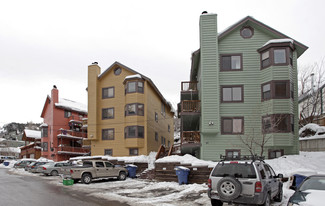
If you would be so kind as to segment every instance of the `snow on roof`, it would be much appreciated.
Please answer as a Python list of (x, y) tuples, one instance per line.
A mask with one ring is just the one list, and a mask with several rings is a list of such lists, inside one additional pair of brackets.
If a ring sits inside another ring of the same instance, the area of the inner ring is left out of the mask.
[(48, 124), (47, 123), (43, 123), (39, 126), (42, 127), (48, 127)]
[(26, 135), (27, 138), (41, 139), (41, 131), (33, 130), (25, 129), (24, 131)]
[(293, 40), (288, 38), (284, 38), (286, 39), (274, 39), (270, 40), (263, 45), (262, 47), (263, 47), (269, 44), (276, 43), (284, 43), (288, 42), (293, 44)]
[(134, 75), (130, 75), (125, 77), (125, 81), (127, 79), (140, 78), (141, 79), (142, 78), (140, 74), (136, 74)]
[(309, 130), (313, 131), (317, 134), (316, 135), (319, 133), (324, 133), (325, 131), (325, 126), (320, 126), (316, 124), (312, 123), (310, 123), (306, 125), (299, 130), (299, 135), (303, 132), (308, 129)]
[(72, 110), (78, 112), (87, 113), (87, 105), (81, 103), (66, 99), (63, 98), (59, 100), (59, 103), (55, 103), (55, 106), (61, 108)]
[(20, 153), (21, 152), (20, 148), (12, 147), (6, 147), (4, 148), (0, 148), (0, 151), (3, 152), (7, 152)]
[(159, 159), (155, 161), (156, 163), (171, 162), (179, 162), (182, 164), (192, 164), (192, 166), (208, 166), (209, 168), (214, 167), (217, 163), (218, 162), (206, 161), (202, 160), (195, 157), (191, 155), (187, 154), (183, 156), (174, 155), (170, 156), (169, 156)]

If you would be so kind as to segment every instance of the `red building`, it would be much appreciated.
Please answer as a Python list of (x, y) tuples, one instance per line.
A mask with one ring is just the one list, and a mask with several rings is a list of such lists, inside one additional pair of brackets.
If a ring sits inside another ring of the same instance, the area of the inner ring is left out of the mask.
[(41, 137), (42, 157), (56, 161), (68, 160), (71, 157), (86, 155), (89, 155), (90, 151), (90, 147), (86, 146), (83, 146), (84, 139), (87, 138), (87, 125), (85, 125), (87, 118), (87, 106), (80, 103), (65, 99), (59, 99), (59, 91), (55, 85), (51, 92), (51, 97), (47, 96), (41, 116), (44, 122), (41, 126), (41, 130), (42, 132)]
[(25, 129), (23, 135), (22, 140), (25, 141), (25, 146), (20, 147), (21, 151), (20, 156), (20, 158), (32, 158), (37, 159), (41, 157), (41, 131), (40, 131)]

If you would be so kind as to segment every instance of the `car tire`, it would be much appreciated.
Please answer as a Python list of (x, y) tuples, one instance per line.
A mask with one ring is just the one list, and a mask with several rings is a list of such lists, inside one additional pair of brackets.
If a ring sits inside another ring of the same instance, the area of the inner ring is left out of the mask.
[(92, 182), (92, 178), (91, 174), (88, 173), (84, 173), (86, 174), (83, 174), (81, 179), (82, 183), (86, 184), (90, 184)]
[(126, 173), (124, 172), (120, 172), (118, 178), (120, 180), (125, 180), (126, 178)]
[(58, 175), (58, 171), (54, 170), (53, 171), (52, 170), (50, 174), (52, 175), (50, 176), (57, 176)]
[(215, 199), (211, 199), (211, 205), (214, 206), (223, 206), (223, 202), (219, 200)]
[(278, 202), (282, 202), (283, 194), (283, 190), (281, 185), (279, 188), (279, 190), (278, 194), (274, 197), (274, 201)]
[(242, 188), (241, 184), (238, 180), (233, 177), (225, 177), (220, 180), (219, 181), (217, 185), (217, 190), (220, 197), (225, 200), (232, 200), (236, 198), (241, 194)]
[(271, 199), (270, 194), (267, 194), (265, 201), (262, 205), (263, 206), (270, 206), (271, 204)]

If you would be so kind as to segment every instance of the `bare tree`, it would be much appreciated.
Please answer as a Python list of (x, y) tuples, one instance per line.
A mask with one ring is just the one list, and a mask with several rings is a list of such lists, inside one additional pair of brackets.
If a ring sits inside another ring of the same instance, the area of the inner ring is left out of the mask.
[(317, 121), (319, 117), (323, 112), (323, 100), (325, 81), (325, 57), (320, 62), (310, 66), (300, 69), (298, 78), (299, 78), (299, 109), (300, 119), (299, 124), (302, 126), (314, 122), (318, 123)]
[(291, 129), (292, 129), (291, 120), (291, 115), (287, 114), (274, 114), (272, 115), (268, 115), (263, 118), (263, 122), (261, 132), (257, 132), (257, 131), (253, 129), (250, 131), (246, 132), (242, 135), (238, 135), (238, 137), (241, 143), (241, 145), (235, 145), (238, 147), (243, 147), (247, 150), (248, 150), (251, 155), (257, 155), (259, 151), (259, 156), (263, 156), (268, 141), (272, 138), (275, 133), (282, 131), (287, 131)]

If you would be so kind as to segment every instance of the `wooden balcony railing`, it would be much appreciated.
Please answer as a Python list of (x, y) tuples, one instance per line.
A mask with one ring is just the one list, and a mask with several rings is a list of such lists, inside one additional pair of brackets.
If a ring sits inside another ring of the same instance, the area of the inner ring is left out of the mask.
[(60, 135), (62, 137), (72, 137), (87, 138), (87, 134), (86, 132), (78, 131), (70, 130), (60, 129), (57, 134), (58, 135)]
[(187, 144), (196, 143), (200, 143), (200, 132), (198, 131), (183, 131), (182, 133), (181, 144)]
[(188, 82), (182, 82), (181, 85), (181, 90), (182, 92), (191, 91), (197, 91), (197, 82), (192, 82), (186, 81)]
[(83, 122), (82, 121), (84, 117), (77, 115), (72, 115), (68, 118), (70, 122), (72, 120)]
[(182, 104), (181, 107), (181, 111), (184, 112), (200, 112), (201, 106), (201, 104), (200, 100), (183, 100), (181, 104)]
[(87, 148), (77, 147), (73, 147), (69, 146), (59, 145), (58, 147), (58, 151), (72, 152), (81, 153), (88, 153), (89, 151), (89, 149)]

